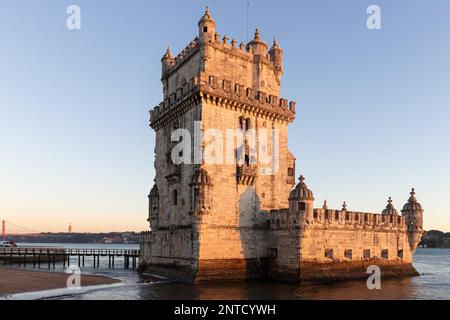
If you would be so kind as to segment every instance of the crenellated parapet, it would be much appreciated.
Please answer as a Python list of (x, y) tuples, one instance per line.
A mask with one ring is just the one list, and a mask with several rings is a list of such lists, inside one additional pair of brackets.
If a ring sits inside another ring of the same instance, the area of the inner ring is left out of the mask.
[(300, 226), (298, 219), (299, 216), (289, 212), (289, 209), (272, 210), (268, 215), (270, 223), (271, 229), (298, 228), (303, 230), (308, 229), (329, 229), (333, 228), (353, 230), (358, 229), (362, 229), (374, 231), (398, 231), (407, 232), (407, 221), (406, 217), (400, 216), (387, 216), (375, 213), (359, 212), (318, 208), (314, 209), (312, 217), (306, 217), (304, 222)]
[(299, 225), (298, 216), (294, 214), (287, 208), (286, 209), (272, 210), (268, 214), (269, 226), (271, 230), (297, 230), (300, 228)]
[(190, 81), (185, 83), (158, 105), (153, 108), (150, 112), (150, 126), (155, 130), (174, 120), (179, 116), (183, 114), (188, 110), (201, 101), (199, 93), (200, 91), (199, 76), (195, 76), (190, 79)]
[(268, 94), (262, 91), (257, 91), (252, 88), (244, 86), (238, 83), (212, 75), (203, 74), (192, 78), (187, 82), (178, 88), (157, 106), (150, 111), (150, 124), (152, 128), (157, 128), (162, 124), (185, 112), (191, 107), (200, 101), (200, 98), (215, 105), (252, 113), (256, 114), (260, 116), (284, 121), (291, 122), (295, 119), (296, 109), (296, 103), (280, 97)]
[(188, 61), (193, 57), (199, 52), (200, 43), (198, 37), (197, 37), (192, 41), (176, 56), (172, 57), (169, 50), (163, 58), (162, 61), (163, 65), (162, 80), (167, 79), (170, 75), (174, 73)]
[(261, 90), (257, 90), (240, 84), (227, 79), (221, 78), (215, 75), (210, 75), (202, 74), (201, 78), (200, 89), (203, 99), (214, 104), (236, 109), (242, 109), (266, 117), (279, 119), (284, 121), (291, 122), (295, 119), (296, 109), (296, 103), (277, 96), (268, 94)]
[(364, 229), (376, 231), (407, 231), (407, 222), (406, 217), (395, 215), (386, 215), (374, 213), (349, 211), (345, 210), (338, 210), (318, 208), (313, 210), (313, 215), (306, 218), (304, 228), (323, 228), (327, 229), (335, 227), (335, 228), (352, 229)]

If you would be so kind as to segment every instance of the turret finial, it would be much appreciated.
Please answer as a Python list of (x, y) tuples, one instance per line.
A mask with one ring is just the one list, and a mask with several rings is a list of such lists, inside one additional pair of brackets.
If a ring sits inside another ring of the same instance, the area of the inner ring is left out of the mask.
[(278, 41), (276, 37), (277, 36), (274, 36), (273, 45), (273, 47), (279, 47)]
[(391, 205), (393, 201), (391, 197), (389, 197), (388, 203)]
[(408, 201), (408, 202), (413, 203), (413, 202), (417, 202), (417, 200), (415, 196), (416, 195), (415, 188), (412, 188), (412, 190), (410, 194), (411, 195)]
[(302, 175), (300, 175), (299, 179), (300, 183), (304, 183), (305, 179), (306, 178)]
[(327, 200), (324, 200), (323, 209), (326, 210), (328, 209), (327, 202)]
[(258, 27), (257, 29), (256, 27), (254, 39), (256, 40), (260, 40), (260, 35)]
[(347, 210), (347, 205), (345, 201), (344, 200), (342, 210), (345, 211)]

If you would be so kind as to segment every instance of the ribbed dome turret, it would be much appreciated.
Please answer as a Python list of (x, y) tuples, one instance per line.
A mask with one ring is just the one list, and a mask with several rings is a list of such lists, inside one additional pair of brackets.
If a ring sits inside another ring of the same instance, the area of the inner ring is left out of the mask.
[(383, 216), (384, 215), (398, 215), (398, 212), (395, 208), (392, 202), (393, 202), (391, 197), (389, 197), (387, 208), (382, 211)]
[(197, 168), (191, 180), (190, 186), (211, 186), (213, 185), (212, 180), (208, 174), (206, 170), (198, 168)]
[(291, 192), (290, 195), (289, 200), (314, 200), (313, 192), (309, 189), (308, 188), (306, 184), (304, 183), (305, 179), (303, 175), (302, 174), (299, 178), (299, 182), (296, 186)]
[(253, 40), (247, 44), (247, 48), (252, 47), (252, 50), (254, 54), (266, 55), (268, 46), (267, 47), (267, 43), (262, 40), (258, 29), (255, 30), (255, 35)]
[(208, 7), (206, 7), (205, 12), (201, 19), (199, 20), (198, 25), (201, 26), (206, 24), (207, 23), (213, 24), (215, 26), (216, 24), (210, 12)]
[(159, 196), (159, 192), (157, 187), (155, 183), (151, 190), (149, 196), (150, 197), (157, 197)]
[(415, 189), (413, 188), (410, 194), (411, 195), (408, 201), (409, 202), (405, 204), (402, 211), (421, 211), (423, 210), (421, 205), (417, 200), (415, 196)]

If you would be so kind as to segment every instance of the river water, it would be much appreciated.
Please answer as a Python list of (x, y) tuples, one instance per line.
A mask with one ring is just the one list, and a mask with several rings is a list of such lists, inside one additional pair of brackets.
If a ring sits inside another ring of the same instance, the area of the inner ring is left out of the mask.
[[(152, 281), (132, 270), (124, 270), (119, 259), (116, 263), (117, 269), (107, 269), (108, 259), (102, 259), (103, 268), (94, 270), (86, 259), (86, 267), (81, 269), (83, 273), (105, 275), (123, 280), (123, 284), (118, 286), (106, 286), (89, 289), (79, 292), (65, 289), (34, 295), (20, 295), (15, 298), (41, 298), (67, 300), (104, 300), (108, 299), (133, 300), (164, 299), (225, 299), (243, 300), (250, 299), (280, 299), (284, 300), (297, 299), (360, 299), (364, 300), (385, 299), (450, 299), (450, 249), (437, 249), (419, 248), (414, 257), (414, 265), (421, 275), (420, 277), (387, 279), (381, 279), (381, 290), (369, 290), (366, 285), (366, 280), (351, 281), (322, 285), (307, 285), (289, 284), (272, 281), (265, 281), (242, 283), (195, 285), (165, 282), (161, 281)], [(71, 248), (93, 248), (138, 249), (138, 245), (88, 245), (84, 244), (76, 245), (63, 245), (53, 244), (52, 246)], [(56, 271), (62, 271), (62, 266), (57, 266)], [(76, 264), (75, 258), (72, 264)]]

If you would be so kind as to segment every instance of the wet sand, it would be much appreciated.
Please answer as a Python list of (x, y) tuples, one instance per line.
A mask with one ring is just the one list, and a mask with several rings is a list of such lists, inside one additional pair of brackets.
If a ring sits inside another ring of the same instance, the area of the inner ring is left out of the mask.
[[(65, 288), (67, 287), (67, 280), (70, 274), (53, 272), (47, 272), (23, 270), (11, 269), (0, 269), (0, 295), (21, 293), (46, 290)], [(100, 276), (86, 275), (81, 274), (81, 287), (119, 283), (120, 281), (112, 278)]]

